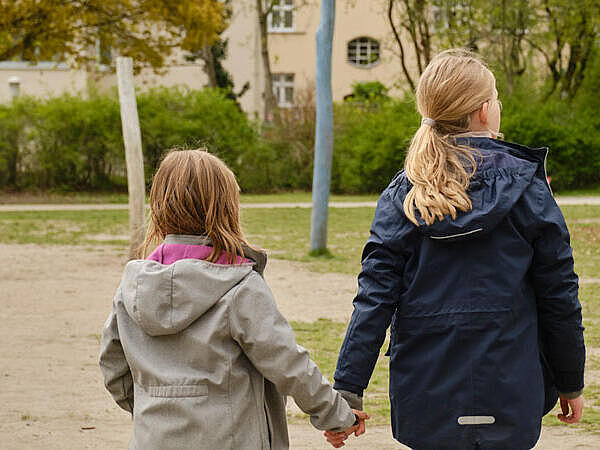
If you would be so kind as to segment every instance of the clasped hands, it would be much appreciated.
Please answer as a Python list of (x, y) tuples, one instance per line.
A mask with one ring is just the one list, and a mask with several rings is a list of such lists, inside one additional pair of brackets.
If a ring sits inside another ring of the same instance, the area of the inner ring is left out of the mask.
[(345, 445), (344, 441), (353, 433), (357, 437), (365, 433), (366, 429), (365, 421), (371, 417), (363, 411), (352, 409), (353, 413), (356, 415), (358, 423), (347, 429), (341, 432), (325, 431), (324, 435), (329, 443), (335, 448), (339, 448)]

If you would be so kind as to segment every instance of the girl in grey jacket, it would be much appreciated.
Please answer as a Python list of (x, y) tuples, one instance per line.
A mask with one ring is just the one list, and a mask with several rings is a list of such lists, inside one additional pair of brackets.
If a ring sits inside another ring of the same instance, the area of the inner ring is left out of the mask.
[(106, 387), (119, 406), (133, 415), (133, 432), (130, 449), (284, 449), (289, 448), (284, 395), (291, 395), (317, 429), (363, 433), (366, 414), (353, 411), (322, 375), (306, 350), (296, 344), (293, 331), (278, 309), (262, 274), (267, 256), (247, 246), (240, 227), (239, 212), (239, 188), (232, 172), (217, 158), (204, 151), (172, 151), (161, 164), (155, 176), (150, 195), (150, 222), (144, 248), (162, 242), (148, 258), (130, 261), (127, 265), (102, 334), (100, 362)]

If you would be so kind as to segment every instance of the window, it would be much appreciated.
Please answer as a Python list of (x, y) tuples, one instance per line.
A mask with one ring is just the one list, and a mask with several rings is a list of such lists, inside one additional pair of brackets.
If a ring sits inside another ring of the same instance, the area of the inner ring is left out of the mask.
[(272, 74), (273, 86), (273, 91), (276, 98), (278, 106), (284, 108), (293, 106), (294, 102), (294, 74)]
[(268, 32), (287, 32), (294, 31), (294, 4), (293, 0), (273, 0), (274, 4), (268, 18)]
[(361, 37), (348, 42), (347, 59), (349, 63), (358, 67), (367, 68), (376, 64), (380, 58), (380, 46), (377, 40), (367, 37)]

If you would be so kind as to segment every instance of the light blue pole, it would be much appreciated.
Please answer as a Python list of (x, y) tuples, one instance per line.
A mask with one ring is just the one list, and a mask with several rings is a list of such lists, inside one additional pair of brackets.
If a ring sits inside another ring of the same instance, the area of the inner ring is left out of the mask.
[(332, 69), (331, 59), (335, 17), (335, 0), (321, 0), (321, 20), (316, 36), (317, 59), (316, 74), (316, 127), (312, 198), (311, 233), (311, 252), (318, 252), (325, 251), (327, 239), (328, 205), (330, 189), (333, 146), (333, 113), (331, 77)]

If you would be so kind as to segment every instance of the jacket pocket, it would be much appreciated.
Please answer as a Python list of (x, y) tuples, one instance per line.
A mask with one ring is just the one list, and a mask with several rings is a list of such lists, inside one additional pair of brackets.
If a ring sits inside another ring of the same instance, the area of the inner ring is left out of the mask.
[(196, 385), (167, 385), (149, 386), (147, 389), (148, 394), (152, 397), (181, 398), (190, 397), (204, 397), (208, 395), (208, 386), (204, 384), (200, 384)]

